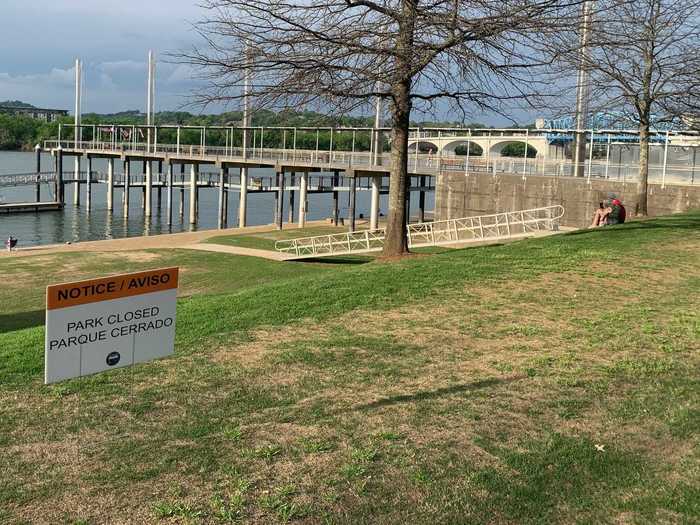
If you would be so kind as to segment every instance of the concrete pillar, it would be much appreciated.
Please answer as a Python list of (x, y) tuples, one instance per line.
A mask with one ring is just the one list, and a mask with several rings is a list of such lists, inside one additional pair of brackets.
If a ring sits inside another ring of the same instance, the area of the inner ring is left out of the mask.
[(128, 158), (124, 162), (124, 181), (123, 204), (123, 214), (125, 219), (127, 219), (129, 214), (130, 180), (130, 162)]
[[(333, 201), (333, 222), (334, 226), (338, 226), (339, 218), (339, 197), (338, 192), (335, 188), (332, 193)], [(339, 184), (339, 175), (338, 171), (335, 171), (333, 177), (333, 187), (337, 188)]]
[(226, 170), (224, 166), (221, 166), (219, 174), (218, 189), (218, 212), (217, 225), (218, 229), (222, 229), (224, 226), (224, 184), (225, 172)]
[(300, 183), (298, 213), (298, 228), (304, 228), (306, 223), (307, 196), (308, 182), (308, 172), (302, 172), (300, 176)]
[(76, 155), (74, 159), (75, 164), (74, 173), (74, 177), (75, 181), (74, 184), (74, 188), (75, 188), (73, 201), (75, 206), (80, 206), (80, 183), (81, 155)]
[(41, 165), (41, 148), (39, 144), (35, 145), (36, 165), (36, 174), (35, 197), (35, 202), (41, 202), (41, 187), (40, 183)]
[(64, 193), (63, 170), (63, 156), (62, 149), (59, 147), (56, 151), (56, 176), (55, 189), (56, 201), (62, 205), (64, 205), (65, 201)]
[(158, 183), (157, 190), (157, 209), (160, 213), (160, 211), (162, 204), (162, 197), (163, 167), (163, 161), (159, 160), (157, 165), (158, 165), (157, 179)]
[(92, 171), (92, 157), (89, 155), (87, 155), (86, 183), (86, 203), (87, 211), (89, 212), (91, 211), (92, 191), (91, 175)]
[(424, 189), (426, 185), (426, 177), (421, 175), (420, 180), (420, 185), (421, 187), (419, 195), (419, 211), (418, 222), (425, 222), (425, 191)]
[(282, 231), (283, 225), (283, 213), (284, 195), (285, 175), (284, 171), (277, 174), (277, 188), (278, 186), (277, 195), (277, 211), (276, 215), (277, 221), (277, 229)]
[(113, 212), (114, 183), (114, 158), (108, 158), (107, 181), (107, 208), (108, 212)]
[(238, 227), (245, 227), (247, 223), (247, 199), (248, 193), (247, 189), (248, 183), (248, 170), (246, 167), (240, 168), (240, 182), (239, 205), (239, 216)]
[(229, 187), (228, 189), (229, 182), (230, 168), (227, 167), (225, 170), (225, 174), (224, 181), (225, 185), (224, 189), (223, 212), (223, 226), (225, 229), (228, 225), (228, 220), (229, 198)]
[(189, 224), (196, 224), (197, 212), (197, 188), (198, 168), (198, 164), (192, 163), (190, 171), (190, 191), (189, 214)]
[(296, 173), (292, 172), (290, 174), (290, 185), (288, 201), (288, 222), (291, 223), (294, 221), (294, 213), (295, 199), (294, 190), (290, 188), (295, 185)]
[(173, 187), (173, 170), (172, 161), (168, 161), (167, 168), (166, 187), (167, 197), (166, 195), (167, 203), (167, 225), (170, 227), (172, 224), (172, 209)]
[(180, 191), (179, 214), (180, 220), (184, 219), (184, 209), (185, 187), (185, 164), (181, 162), (180, 167), (181, 180)]
[(150, 161), (145, 162), (145, 186), (144, 213), (146, 217), (151, 217), (152, 213), (152, 185), (153, 181), (152, 164), (151, 160)]
[(350, 179), (349, 209), (348, 217), (349, 221), (349, 231), (355, 231), (355, 222), (356, 194), (356, 177), (352, 176)]
[(370, 229), (374, 230), (378, 229), (379, 217), (380, 193), (381, 179), (383, 178), (379, 175), (375, 175), (371, 177), (371, 198), (370, 221)]

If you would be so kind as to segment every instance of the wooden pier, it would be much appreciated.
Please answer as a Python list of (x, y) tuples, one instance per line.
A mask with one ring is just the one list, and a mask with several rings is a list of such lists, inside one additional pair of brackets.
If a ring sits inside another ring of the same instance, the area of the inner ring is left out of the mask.
[[(103, 141), (100, 130), (89, 126), (93, 140), (84, 141), (61, 140), (45, 141), (44, 148), (54, 156), (54, 176), (41, 181), (52, 183), (57, 202), (64, 202), (66, 185), (74, 185), (74, 204), (91, 209), (93, 202), (93, 184), (107, 184), (107, 208), (111, 213), (118, 204), (122, 207), (124, 216), (129, 216), (130, 192), (124, 188), (141, 188), (144, 217), (152, 217), (155, 197), (160, 201), (165, 191), (167, 225), (173, 224), (173, 191), (180, 191), (180, 217), (187, 215), (191, 225), (198, 222), (200, 189), (211, 188), (218, 192), (218, 227), (227, 227), (228, 204), (231, 191), (238, 193), (239, 213), (237, 226), (247, 226), (248, 195), (255, 193), (270, 193), (274, 195), (274, 222), (280, 229), (283, 222), (284, 201), (288, 201), (289, 223), (296, 219), (301, 228), (306, 223), (308, 195), (319, 193), (332, 194), (332, 218), (335, 225), (344, 222), (352, 231), (355, 227), (357, 192), (371, 192), (370, 227), (376, 228), (379, 221), (380, 195), (389, 193), (390, 155), (371, 151), (356, 151), (354, 137), (351, 152), (333, 148), (333, 138), (339, 131), (313, 128), (317, 136), (322, 132), (331, 134), (331, 147), (326, 151), (296, 148), (296, 133), (281, 128), (275, 131), (283, 137), (283, 148), (264, 148), (262, 132), (254, 129), (212, 128), (194, 128), (201, 136), (198, 145), (184, 144), (179, 138), (192, 128), (173, 126), (152, 126), (128, 127), (130, 137), (145, 137), (147, 142), (118, 141), (113, 138), (124, 136), (119, 126), (109, 127), (113, 141)], [(418, 220), (425, 218), (425, 194), (433, 190), (438, 166), (428, 156), (415, 154), (412, 158), (411, 172), (405, 193), (408, 201), (412, 192), (419, 192)], [(376, 129), (343, 130), (351, 134), (368, 133), (373, 137), (372, 148), (379, 149)], [(92, 170), (95, 158), (105, 159), (108, 165), (105, 173)], [(253, 177), (250, 168), (269, 168), (274, 174), (260, 177)], [(341, 194), (347, 195), (347, 217), (340, 218)], [(225, 145), (207, 145), (208, 141), (218, 131)], [(176, 143), (157, 143), (158, 135), (177, 137)], [(74, 171), (65, 166), (66, 157), (73, 157)], [(240, 133), (241, 145), (234, 145), (234, 133)], [(215, 173), (200, 170), (207, 165), (217, 168)], [(134, 163), (142, 168), (143, 174), (134, 174)], [(115, 202), (115, 191), (121, 190), (121, 202)], [(188, 196), (188, 210), (182, 209), (186, 192)], [(121, 164), (121, 174), (116, 171), (117, 163)], [(38, 159), (37, 174), (41, 173)], [(33, 183), (31, 176), (25, 183)]]

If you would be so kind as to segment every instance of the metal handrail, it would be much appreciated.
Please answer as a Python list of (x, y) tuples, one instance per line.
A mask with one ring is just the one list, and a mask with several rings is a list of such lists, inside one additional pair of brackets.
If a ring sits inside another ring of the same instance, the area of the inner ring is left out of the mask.
[[(557, 229), (559, 220), (565, 213), (564, 207), (559, 205), (550, 206), (516, 211), (422, 223), (409, 224), (407, 228), (408, 244), (411, 248), (452, 244), (477, 240), (515, 237), (530, 233)], [(386, 233), (385, 229), (355, 231), (317, 236), (280, 240), (275, 243), (276, 250), (296, 258), (304, 258), (374, 252), (383, 250)]]

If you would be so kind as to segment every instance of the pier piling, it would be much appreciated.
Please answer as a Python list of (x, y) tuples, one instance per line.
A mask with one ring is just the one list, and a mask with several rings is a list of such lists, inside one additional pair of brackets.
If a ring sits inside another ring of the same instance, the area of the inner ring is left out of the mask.
[(124, 220), (128, 219), (129, 211), (129, 200), (130, 194), (129, 190), (130, 184), (130, 162), (128, 158), (124, 162), (124, 177), (123, 200), (123, 210)]
[(304, 228), (306, 223), (307, 195), (308, 183), (308, 172), (304, 171), (305, 172), (301, 172), (300, 183), (298, 213), (298, 228)]
[(280, 171), (277, 175), (277, 200), (276, 198), (277, 210), (276, 216), (277, 222), (277, 229), (282, 231), (283, 225), (284, 189), (285, 181), (285, 173)]
[(81, 155), (79, 154), (74, 156), (74, 180), (75, 178), (74, 187), (75, 188), (74, 195), (74, 206), (80, 206), (81, 198), (80, 192), (81, 168)]
[(380, 198), (380, 189), (382, 176), (378, 175), (371, 176), (371, 198), (370, 221), (370, 229), (374, 230), (378, 229), (379, 210)]
[(166, 198), (167, 200), (167, 224), (169, 228), (172, 226), (172, 209), (173, 187), (173, 169), (172, 162), (168, 160), (167, 171), (167, 181), (166, 179), (167, 190), (166, 188), (167, 194)]
[(55, 190), (56, 200), (62, 207), (64, 203), (64, 196), (63, 169), (63, 155), (62, 150), (59, 145), (56, 151), (56, 175)]
[(37, 181), (35, 187), (35, 196), (36, 202), (41, 202), (41, 187), (40, 183), (41, 165), (41, 148), (39, 144), (35, 145), (36, 163), (36, 169)]
[(245, 227), (247, 223), (247, 207), (248, 185), (248, 170), (244, 167), (240, 167), (240, 182), (239, 205), (239, 216), (238, 227)]
[(189, 223), (192, 225), (196, 224), (197, 210), (197, 189), (198, 167), (197, 163), (192, 163), (190, 169), (190, 191), (189, 214)]
[(218, 212), (217, 225), (218, 229), (223, 229), (224, 225), (224, 194), (225, 172), (226, 170), (224, 166), (222, 166), (219, 171), (218, 190)]
[(296, 173), (291, 171), (290, 176), (290, 186), (288, 200), (288, 222), (290, 223), (294, 222), (294, 213), (295, 199), (294, 190), (290, 188), (295, 186)]
[(86, 207), (88, 212), (92, 211), (91, 210), (92, 198), (92, 157), (89, 155), (87, 155), (86, 183)]
[(339, 183), (339, 172), (334, 170), (333, 181), (333, 189), (332, 193), (333, 209), (332, 213), (333, 215), (333, 225), (337, 227), (339, 220), (339, 193), (336, 188), (338, 187)]
[(153, 180), (152, 167), (152, 163), (149, 159), (149, 161), (144, 162), (145, 172), (144, 200), (144, 213), (146, 218), (150, 218), (152, 214), (152, 184)]
[(421, 188), (419, 194), (419, 209), (418, 222), (425, 222), (425, 193), (424, 189), (426, 185), (426, 177), (421, 175), (420, 180), (420, 184)]
[(354, 174), (350, 179), (349, 205), (349, 210), (348, 214), (349, 222), (349, 231), (355, 231), (355, 222), (356, 194), (356, 190), (357, 180)]
[(108, 212), (113, 213), (114, 182), (114, 158), (109, 158), (107, 168), (107, 208)]

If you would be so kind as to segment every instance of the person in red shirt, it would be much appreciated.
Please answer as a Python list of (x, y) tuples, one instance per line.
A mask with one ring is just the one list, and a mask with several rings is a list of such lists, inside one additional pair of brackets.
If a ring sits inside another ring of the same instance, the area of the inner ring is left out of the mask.
[(608, 225), (620, 224), (624, 224), (626, 219), (626, 211), (624, 206), (619, 199), (613, 199), (610, 213), (608, 215)]

